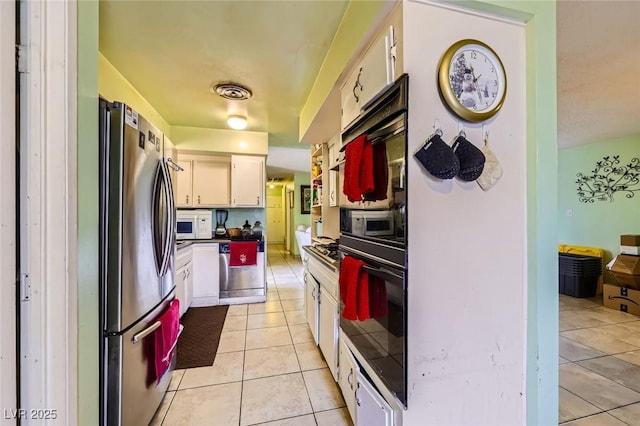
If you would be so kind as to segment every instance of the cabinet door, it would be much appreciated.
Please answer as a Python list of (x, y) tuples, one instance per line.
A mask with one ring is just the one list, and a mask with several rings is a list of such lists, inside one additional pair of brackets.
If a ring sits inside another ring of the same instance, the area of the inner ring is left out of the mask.
[(355, 425), (356, 423), (356, 402), (355, 395), (357, 375), (359, 369), (355, 360), (343, 340), (340, 340), (339, 347), (339, 380), (338, 382), (350, 415)]
[(369, 381), (358, 371), (357, 376), (356, 403), (356, 426), (391, 426), (393, 423), (393, 413), (391, 408)]
[(333, 376), (336, 381), (338, 376), (338, 334), (339, 330), (338, 321), (338, 304), (321, 286), (320, 290), (319, 307), (319, 334), (318, 343)]
[(362, 108), (378, 94), (389, 84), (392, 83), (390, 74), (389, 53), (389, 40), (387, 34), (378, 40), (368, 51), (360, 65), (362, 71), (359, 81), (361, 88), (360, 108)]
[(338, 204), (338, 171), (329, 171), (329, 207), (336, 207)]
[(305, 301), (304, 305), (306, 318), (316, 344), (318, 343), (318, 308), (319, 286), (318, 284), (309, 273), (305, 272)]
[(341, 88), (341, 129), (345, 129), (352, 122), (358, 117), (362, 103), (360, 102), (361, 98), (361, 91), (362, 91), (359, 79), (361, 71), (358, 65)]
[(229, 187), (230, 177), (230, 163), (218, 160), (193, 160), (193, 207), (210, 206), (228, 206), (230, 197)]
[(264, 168), (264, 157), (250, 156), (232, 156), (232, 165), (233, 169), (232, 174), (232, 205), (236, 207), (264, 207), (264, 193), (265, 189)]
[(193, 283), (192, 306), (212, 306), (219, 304), (219, 244), (205, 243), (196, 243), (193, 247)]
[(193, 293), (193, 264), (194, 263), (190, 262), (185, 266), (186, 276), (184, 288), (184, 312), (186, 312), (191, 305), (192, 301)]
[(185, 283), (187, 274), (186, 267), (182, 267), (176, 270), (174, 280), (176, 288), (176, 293), (175, 297), (179, 300), (180, 304), (180, 316), (182, 316), (186, 310)]
[(177, 163), (183, 170), (176, 173), (177, 184), (177, 188), (175, 200), (177, 207), (193, 207), (192, 186), (192, 161), (178, 161)]

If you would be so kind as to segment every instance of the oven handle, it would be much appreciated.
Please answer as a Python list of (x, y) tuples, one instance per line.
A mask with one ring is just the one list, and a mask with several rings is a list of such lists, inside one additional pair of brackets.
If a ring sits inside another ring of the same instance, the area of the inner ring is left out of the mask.
[(404, 121), (404, 115), (401, 115), (395, 119), (381, 128), (373, 132), (367, 136), (367, 140), (374, 144), (384, 141), (400, 133), (405, 130)]
[(393, 268), (402, 270), (403, 268), (402, 266), (395, 263), (371, 254), (366, 253), (356, 249), (350, 247), (340, 246), (339, 251), (347, 255), (350, 255), (366, 262), (369, 259), (373, 261)]
[(376, 268), (370, 267), (365, 265), (361, 268), (371, 275), (377, 276), (384, 279), (386, 281), (398, 281), (402, 282), (404, 278), (400, 275), (387, 270), (382, 268)]

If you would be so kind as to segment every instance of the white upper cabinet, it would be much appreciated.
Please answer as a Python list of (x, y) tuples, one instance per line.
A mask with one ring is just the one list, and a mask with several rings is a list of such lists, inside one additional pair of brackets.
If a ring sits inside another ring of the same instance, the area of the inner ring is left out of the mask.
[(193, 160), (193, 207), (205, 207), (228, 206), (230, 197), (229, 185), (230, 181), (230, 165), (227, 159), (213, 159), (207, 160)]
[(396, 45), (394, 29), (392, 25), (387, 32), (379, 37), (367, 51), (362, 59), (355, 67), (341, 89), (341, 104), (342, 108), (341, 127), (343, 130), (356, 119), (366, 105), (372, 100), (386, 87), (395, 80), (395, 69)]
[(177, 163), (183, 170), (173, 175), (176, 177), (176, 188), (175, 201), (177, 207), (193, 207), (192, 184), (192, 161), (177, 161)]
[(264, 207), (265, 177), (265, 162), (264, 157), (256, 156), (248, 156), (232, 155), (231, 159), (232, 167), (232, 173), (231, 186), (232, 194), (231, 205), (234, 207)]
[(175, 199), (177, 207), (225, 207), (230, 205), (230, 163), (229, 158), (221, 157), (205, 157), (201, 159), (182, 159), (176, 163), (184, 170), (176, 173), (177, 182)]

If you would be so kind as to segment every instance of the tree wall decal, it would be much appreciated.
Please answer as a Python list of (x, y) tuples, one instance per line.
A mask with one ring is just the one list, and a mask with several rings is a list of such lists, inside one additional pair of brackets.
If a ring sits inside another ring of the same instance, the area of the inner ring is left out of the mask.
[(619, 155), (614, 156), (606, 156), (600, 161), (596, 162), (596, 168), (589, 174), (578, 173), (576, 182), (577, 186), (577, 193), (580, 202), (589, 203), (596, 201), (606, 201), (613, 202), (615, 193), (619, 192), (624, 193), (626, 198), (634, 198), (635, 192), (640, 191), (640, 160), (634, 157), (628, 164), (619, 166), (620, 162)]

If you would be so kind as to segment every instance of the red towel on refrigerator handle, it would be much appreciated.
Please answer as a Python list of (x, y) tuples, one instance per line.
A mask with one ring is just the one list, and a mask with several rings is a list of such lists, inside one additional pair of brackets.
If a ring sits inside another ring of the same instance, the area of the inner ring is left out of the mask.
[(154, 358), (156, 381), (159, 384), (163, 376), (169, 368), (174, 355), (176, 343), (179, 335), (180, 323), (180, 303), (178, 299), (174, 299), (169, 306), (160, 316), (156, 321), (160, 321), (160, 327), (155, 330), (154, 335), (155, 345)]
[(249, 266), (257, 264), (257, 249), (258, 243), (255, 241), (238, 242), (240, 241), (232, 241), (229, 243), (230, 253), (230, 261), (229, 266), (233, 267), (238, 266)]
[(388, 198), (387, 194), (389, 175), (389, 169), (386, 151), (386, 143), (378, 143), (372, 146), (372, 161), (373, 167), (372, 171), (373, 181), (372, 190), (369, 192), (363, 191), (365, 201), (373, 201), (384, 200)]
[(366, 139), (366, 135), (363, 134), (349, 143), (346, 147), (345, 152), (345, 162), (344, 171), (343, 192), (349, 201), (354, 202), (361, 201), (362, 197), (362, 193), (360, 187), (360, 177), (363, 152), (365, 147)]

